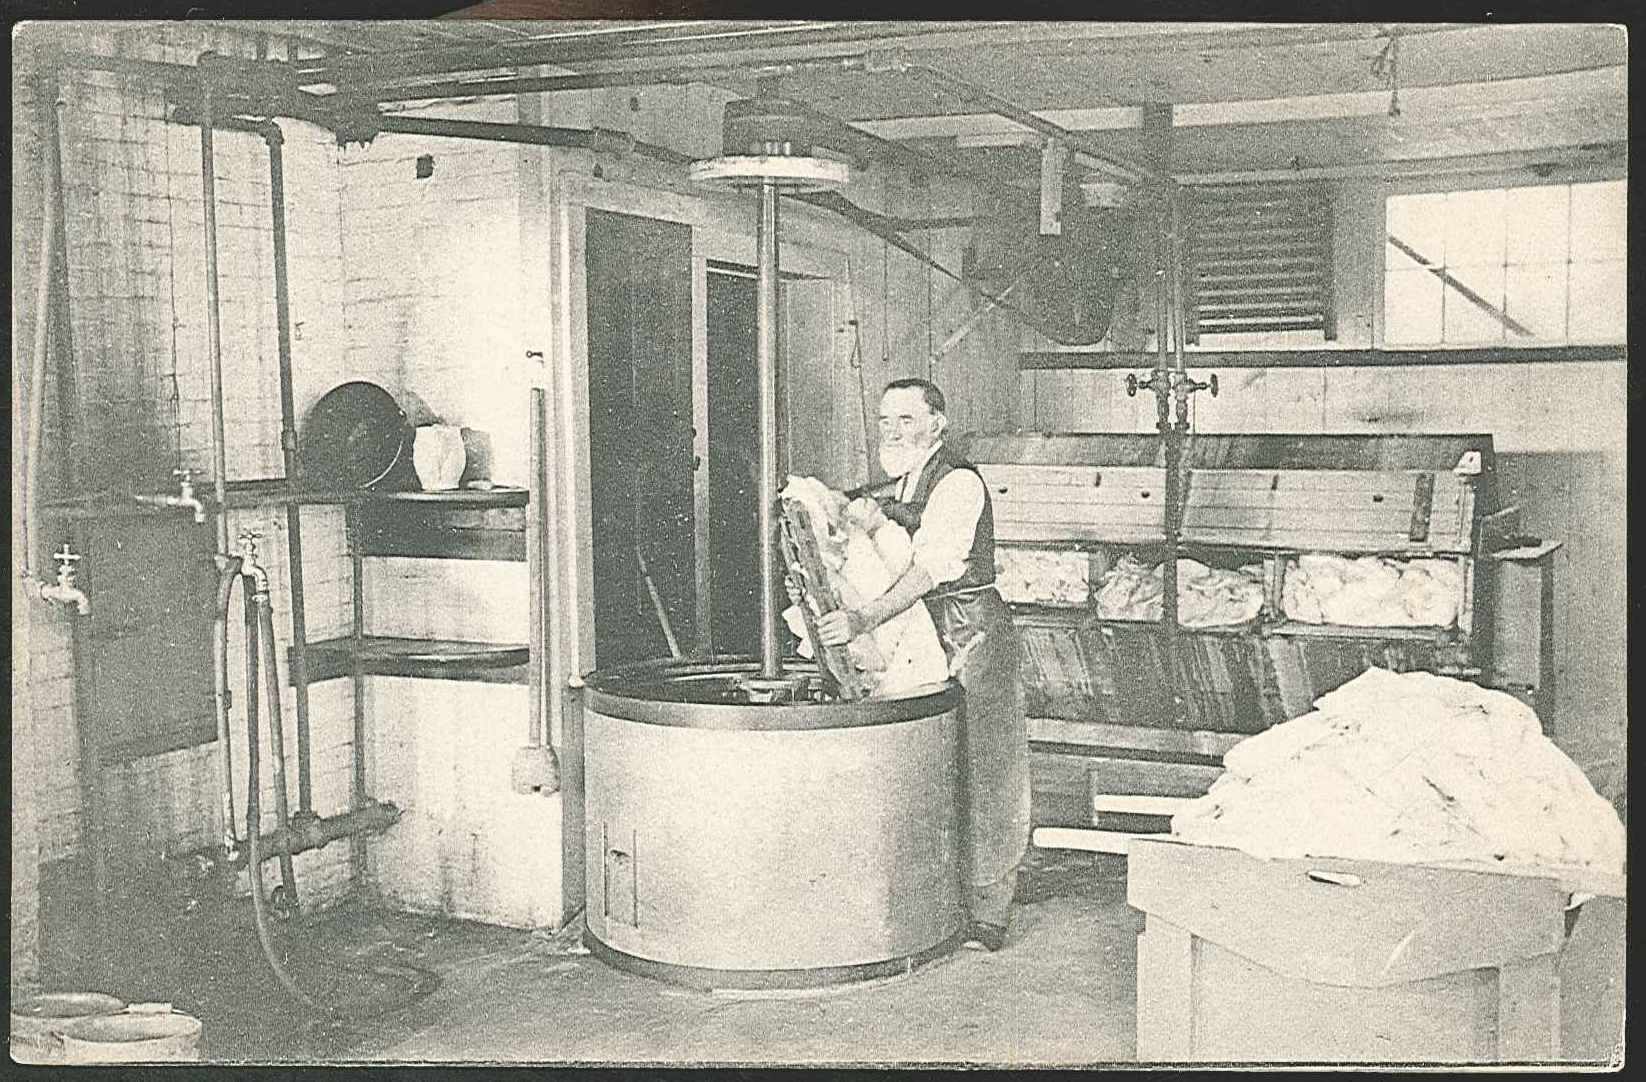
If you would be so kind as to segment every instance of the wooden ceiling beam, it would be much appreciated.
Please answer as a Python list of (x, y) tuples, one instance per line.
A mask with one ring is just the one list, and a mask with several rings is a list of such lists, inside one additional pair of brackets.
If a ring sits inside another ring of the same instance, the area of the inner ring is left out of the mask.
[[(1628, 69), (1623, 64), (1554, 74), (1438, 87), (1402, 88), (1400, 98), (1403, 122), (1443, 122), (1483, 108), (1541, 111), (1576, 103), (1628, 102)], [(1290, 122), (1387, 116), (1390, 93), (1381, 90), (1260, 100), (1177, 104), (1173, 110), (1177, 127), (1191, 127)], [(954, 138), (961, 147), (1006, 146), (1037, 142), (1039, 138), (1019, 124), (991, 113), (968, 114), (851, 122), (859, 129), (887, 139)], [(1128, 130), (1141, 128), (1141, 108), (1120, 106), (1104, 108), (1035, 111), (1043, 119), (1072, 131)]]

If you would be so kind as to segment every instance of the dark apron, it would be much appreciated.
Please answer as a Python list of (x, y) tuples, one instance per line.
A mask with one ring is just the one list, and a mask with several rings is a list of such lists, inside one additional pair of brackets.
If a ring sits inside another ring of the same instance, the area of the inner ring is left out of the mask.
[(1008, 608), (992, 586), (965, 593), (924, 598), (950, 661), (971, 646), (956, 676), (967, 694), (962, 732), (962, 764), (970, 851), (969, 876), (972, 887), (995, 883), (1016, 868), (1026, 850), (1030, 833), (1030, 795), (1026, 720), (1021, 688), (1020, 643)]

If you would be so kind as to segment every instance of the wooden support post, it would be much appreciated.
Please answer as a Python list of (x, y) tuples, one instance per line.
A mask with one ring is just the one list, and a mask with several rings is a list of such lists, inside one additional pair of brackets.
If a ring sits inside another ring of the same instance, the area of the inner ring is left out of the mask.
[(1193, 1059), (1194, 984), (1195, 938), (1185, 929), (1149, 913), (1137, 946), (1136, 1044), (1138, 1062), (1184, 1062)]

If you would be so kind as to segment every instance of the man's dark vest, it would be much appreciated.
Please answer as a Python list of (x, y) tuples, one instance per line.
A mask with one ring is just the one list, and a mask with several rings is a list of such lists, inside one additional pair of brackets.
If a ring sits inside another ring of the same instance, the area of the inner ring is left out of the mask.
[[(920, 527), (924, 509), (935, 486), (946, 475), (956, 469), (969, 470), (982, 479), (976, 467), (958, 457), (945, 444), (940, 446), (924, 466), (908, 501), (887, 500), (883, 506), (888, 517), (904, 526), (912, 534)], [(992, 505), (986, 482), (983, 487), (983, 505), (977, 522), (964, 573), (956, 580), (939, 584), (925, 596), (934, 597), (970, 588), (991, 585), (995, 580), (995, 543)]]

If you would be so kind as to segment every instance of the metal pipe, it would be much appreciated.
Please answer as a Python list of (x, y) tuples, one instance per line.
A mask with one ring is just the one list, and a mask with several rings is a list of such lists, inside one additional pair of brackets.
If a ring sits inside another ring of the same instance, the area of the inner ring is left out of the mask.
[(759, 469), (758, 510), (760, 541), (759, 565), (761, 598), (761, 678), (770, 679), (780, 676), (781, 664), (777, 606), (774, 599), (777, 586), (774, 506), (776, 498), (776, 369), (778, 361), (779, 267), (777, 186), (771, 178), (763, 178), (760, 188), (760, 207), (757, 225), (757, 349)]
[(456, 119), (386, 115), (379, 118), (379, 130), (386, 133), (456, 138), (584, 149), (619, 155), (632, 153), (673, 164), (685, 164), (692, 161), (691, 157), (668, 148), (635, 140), (625, 132), (603, 129), (588, 129), (488, 122)]
[[(21, 557), (21, 576), (37, 597), (39, 584), (35, 571), (34, 549), (39, 541), (39, 494), (40, 460), (43, 438), (45, 386), (50, 345), (53, 290), (53, 250), (57, 242), (57, 223), (53, 208), (56, 161), (49, 148), (43, 144), (41, 197), (42, 227), (32, 360), (29, 380), (26, 443), (24, 535)], [(48, 101), (43, 107), (52, 109)]]
[[(600, 49), (588, 49), (586, 32), (508, 43), (491, 43), (437, 50), (413, 49), (336, 59), (328, 58), (300, 61), (293, 66), (297, 85), (324, 83), (355, 85), (388, 79), (545, 64), (573, 64), (583, 62), (619, 62), (643, 58), (748, 49), (822, 45), (869, 40), (927, 32), (931, 27), (913, 23), (857, 22), (814, 25), (747, 28), (747, 24), (705, 24), (672, 24), (680, 32), (661, 42), (652, 30), (644, 27), (607, 30)], [(734, 70), (755, 71), (776, 65), (758, 65)], [(631, 33), (635, 40), (616, 40), (615, 34)], [(804, 58), (797, 64), (819, 63), (822, 58)]]
[(539, 93), (675, 84), (706, 83), (730, 76), (740, 79), (768, 79), (815, 72), (846, 73), (866, 70), (868, 54), (856, 53), (851, 55), (762, 64), (753, 66), (721, 65), (687, 68), (638, 69), (545, 76), (512, 76), (374, 87), (364, 92), (363, 99), (379, 103)]
[(259, 638), (266, 665), (265, 676), (269, 706), (270, 749), (274, 760), (273, 770), (274, 792), (278, 821), (286, 839), (279, 853), (281, 873), (289, 904), (295, 909), (298, 902), (289, 827), (291, 822), (286, 775), (284, 735), (281, 702), (281, 683), (278, 670), (271, 601), (266, 580), (259, 582), (254, 598), (258, 611)]
[[(283, 134), (278, 124), (271, 120), (262, 125), (260, 133), (268, 147), (271, 189), (271, 215), (278, 366), (281, 409), (281, 447), (288, 485), (295, 490), (301, 488), (301, 463), (298, 455), (289, 302), (288, 262), (283, 163)], [(313, 817), (310, 717), (306, 652), (306, 617), (300, 506), (294, 501), (286, 506), (288, 573), (293, 644), (291, 667), (294, 687), (298, 765), (299, 816)]]
[[(294, 856), (322, 848), (335, 842), (359, 835), (381, 833), (397, 823), (402, 816), (401, 810), (391, 802), (373, 801), (361, 809), (347, 811), (334, 816), (317, 816), (310, 820), (295, 822), (285, 829), (277, 827), (261, 834), (259, 841), (259, 855), (265, 863), (274, 854), (289, 845)], [(250, 867), (249, 844), (228, 867), (235, 868)], [(246, 827), (249, 842), (251, 830), (249, 815)], [(215, 854), (202, 851), (199, 856), (210, 858)]]
[(48, 85), (53, 107), (47, 111), (47, 145), (53, 168), (52, 205), (57, 221), (54, 269), (57, 302), (54, 306), (58, 368), (59, 408), (64, 420), (62, 431), (73, 434), (63, 456), (67, 481), (66, 492), (83, 492), (84, 456), (92, 441), (86, 428), (84, 374), (75, 360), (68, 264), (68, 232), (61, 141), (64, 114), (67, 104), (57, 81)]
[(207, 302), (208, 340), (212, 413), (211, 439), (216, 511), (217, 552), (221, 557), (228, 554), (226, 503), (226, 444), (224, 416), (220, 299), (215, 194), (214, 128), (212, 121), (212, 85), (207, 80), (201, 87), (201, 114), (200, 121)]
[(547, 733), (542, 730), (543, 716), (537, 719), (538, 728), (529, 734), (534, 744), (554, 745), (561, 737), (563, 729), (562, 654), (558, 577), (561, 571), (559, 523), (551, 512), (557, 467), (557, 446), (550, 434), (550, 407), (546, 388), (532, 389), (533, 480), (537, 490), (531, 493), (533, 530), (538, 536), (538, 574), (533, 580), (538, 592), (540, 629), (544, 657), (540, 672), (541, 694), (546, 701), (542, 714), (547, 720)]

